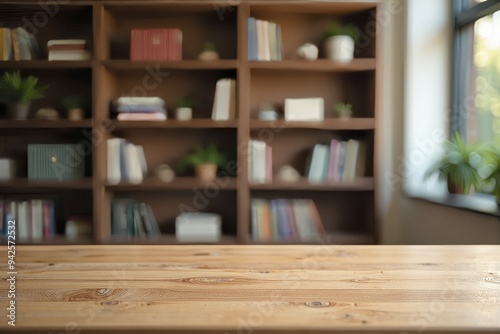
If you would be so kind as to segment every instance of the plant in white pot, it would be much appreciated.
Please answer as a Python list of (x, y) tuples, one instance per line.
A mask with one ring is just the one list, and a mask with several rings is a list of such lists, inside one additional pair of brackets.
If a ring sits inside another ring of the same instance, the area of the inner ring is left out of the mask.
[(337, 114), (338, 114), (339, 118), (343, 119), (347, 119), (351, 118), (352, 114), (352, 105), (347, 103), (335, 103), (334, 105), (334, 109)]
[(218, 167), (223, 168), (227, 160), (226, 155), (219, 151), (218, 147), (213, 143), (210, 143), (206, 148), (202, 147), (197, 148), (194, 152), (183, 157), (179, 164), (179, 169), (182, 173), (189, 167), (193, 168), (198, 179), (204, 182), (209, 182), (215, 179)]
[(324, 35), (324, 48), (327, 58), (338, 63), (348, 63), (352, 61), (354, 54), (355, 42), (358, 40), (359, 36), (355, 26), (351, 24), (342, 25), (342, 24), (334, 20), (329, 26)]
[(178, 120), (183, 121), (187, 121), (192, 119), (192, 109), (194, 105), (193, 101), (192, 101), (188, 99), (181, 99), (176, 102), (175, 117)]
[(48, 86), (43, 86), (39, 85), (37, 77), (29, 76), (23, 80), (19, 71), (7, 72), (0, 78), (0, 101), (6, 104), (8, 114), (11, 119), (24, 120), (28, 118), (29, 108), (31, 101), (42, 98), (44, 97), (44, 93)]

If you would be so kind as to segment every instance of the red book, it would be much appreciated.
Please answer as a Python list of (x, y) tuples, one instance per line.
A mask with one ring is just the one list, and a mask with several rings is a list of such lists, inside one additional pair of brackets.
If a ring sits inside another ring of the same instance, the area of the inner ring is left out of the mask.
[(161, 61), (172, 60), (176, 61), (182, 59), (182, 31), (176, 27), (171, 29), (132, 29), (131, 34), (131, 38), (130, 59), (136, 61)]

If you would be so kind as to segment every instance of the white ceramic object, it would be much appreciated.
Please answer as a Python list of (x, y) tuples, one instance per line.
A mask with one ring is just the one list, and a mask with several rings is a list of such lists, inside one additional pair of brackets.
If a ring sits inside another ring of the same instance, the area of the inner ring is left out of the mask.
[(160, 180), (166, 183), (170, 182), (174, 179), (175, 175), (174, 171), (172, 170), (170, 166), (166, 164), (161, 164), (156, 170), (156, 174)]
[(263, 110), (259, 112), (259, 120), (270, 121), (279, 119), (278, 118), (278, 114), (276, 111), (272, 110)]
[(35, 117), (36, 119), (45, 120), (56, 120), (60, 118), (59, 113), (58, 111), (53, 108), (42, 108), (38, 110), (37, 111)]
[(206, 51), (201, 52), (198, 57), (201, 60), (207, 61), (218, 60), (219, 58), (219, 54), (215, 51), (210, 51), (206, 50)]
[(297, 54), (300, 58), (308, 60), (317, 60), (319, 51), (317, 46), (311, 43), (305, 43), (297, 49)]
[(299, 172), (291, 166), (287, 165), (280, 167), (277, 176), (278, 181), (285, 182), (295, 182), (299, 180), (301, 176)]
[(175, 116), (177, 120), (182, 121), (188, 121), (192, 119), (192, 108), (184, 107), (180, 107), (182, 108), (177, 108), (175, 111)]
[(345, 35), (340, 35), (336, 36), (329, 37), (325, 42), (325, 51), (327, 58), (333, 61), (340, 63), (348, 63), (353, 60), (355, 43), (353, 39), (349, 36)]

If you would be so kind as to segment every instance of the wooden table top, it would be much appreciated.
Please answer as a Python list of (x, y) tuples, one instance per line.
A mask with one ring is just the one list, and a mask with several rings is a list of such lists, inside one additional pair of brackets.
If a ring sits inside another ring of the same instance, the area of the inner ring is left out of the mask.
[[(321, 245), (273, 246), (17, 246), (15, 294), (16, 310), (16, 330), (36, 330), (46, 333), (102, 333), (117, 332), (144, 333), (148, 331), (193, 333), (198, 332), (254, 334), (281, 331), (285, 333), (319, 332), (338, 333), (500, 333), (500, 246), (325, 246)], [(1, 332), (11, 331), (13, 327), (8, 325), (5, 315), (9, 302), (7, 284), (2, 283), (0, 290)], [(1, 249), (0, 279), (9, 279), (6, 247)]]

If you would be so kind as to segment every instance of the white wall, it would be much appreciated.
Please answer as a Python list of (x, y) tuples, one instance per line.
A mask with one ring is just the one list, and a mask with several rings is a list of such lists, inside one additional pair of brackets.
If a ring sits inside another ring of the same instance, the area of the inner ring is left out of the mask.
[(500, 219), (407, 198), (403, 194), (403, 179), (408, 186), (420, 190), (430, 190), (422, 186), (421, 178), (427, 164), (438, 151), (440, 142), (447, 131), (446, 119), (449, 111), (450, 91), (451, 47), (452, 32), (451, 25), (451, 0), (384, 0), (384, 4), (393, 8), (399, 5), (403, 6), (404, 10), (394, 15), (384, 30), (383, 37), (384, 44), (383, 51), (383, 75), (382, 122), (378, 170), (381, 177), (378, 183), (379, 195), (377, 201), (380, 215), (381, 241), (388, 244), (463, 244), (500, 243)]

